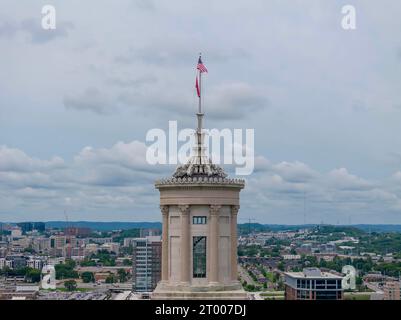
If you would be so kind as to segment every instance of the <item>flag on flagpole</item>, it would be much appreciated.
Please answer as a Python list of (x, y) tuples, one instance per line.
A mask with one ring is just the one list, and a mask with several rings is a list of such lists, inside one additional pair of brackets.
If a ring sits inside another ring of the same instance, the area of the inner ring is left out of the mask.
[(200, 79), (202, 73), (206, 72), (207, 73), (208, 71), (206, 67), (204, 65), (202, 61), (201, 56), (199, 56), (197, 67), (197, 70), (199, 70), (199, 76), (198, 75), (197, 73), (195, 86), (196, 88), (198, 97), (200, 98), (201, 94), (200, 89), (200, 81), (201, 79), (198, 80), (198, 76)]
[(198, 76), (196, 76), (196, 84), (195, 85), (197, 92), (198, 97), (200, 97), (200, 90), (198, 80)]
[(198, 64), (197, 65), (197, 69), (201, 72), (199, 73), (208, 72), (207, 68), (203, 65), (203, 63), (201, 59), (201, 56), (199, 56)]

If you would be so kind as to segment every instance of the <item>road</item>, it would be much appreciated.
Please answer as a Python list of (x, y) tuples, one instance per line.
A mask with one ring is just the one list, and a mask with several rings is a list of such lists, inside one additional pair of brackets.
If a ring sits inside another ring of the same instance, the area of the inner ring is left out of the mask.
[(372, 283), (364, 281), (364, 285), (365, 285), (370, 289), (376, 292), (376, 293), (383, 294), (383, 291), (379, 288), (377, 284)]
[(240, 265), (238, 265), (238, 271), (240, 276), (242, 280), (246, 281), (249, 284), (258, 285), (250, 276), (248, 272)]
[(284, 299), (282, 298), (284, 295), (284, 291), (259, 291), (255, 292), (248, 292), (248, 293), (251, 297), (252, 300), (265, 300), (265, 297), (262, 297), (261, 294), (273, 294), (269, 297), (272, 299), (273, 299), (273, 297)]
[[(116, 283), (112, 284), (102, 283), (97, 284), (95, 283), (89, 283), (77, 282), (77, 288), (87, 289), (98, 290), (110, 290), (108, 289), (115, 290), (120, 290), (124, 291), (128, 290), (132, 290), (132, 284), (131, 282), (123, 283)], [(64, 288), (64, 284), (62, 283), (57, 287)]]

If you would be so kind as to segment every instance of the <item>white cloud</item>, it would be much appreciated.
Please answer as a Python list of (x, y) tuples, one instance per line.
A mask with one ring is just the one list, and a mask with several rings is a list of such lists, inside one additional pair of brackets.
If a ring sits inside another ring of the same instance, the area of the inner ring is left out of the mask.
[(133, 169), (142, 168), (147, 166), (146, 159), (146, 146), (144, 143), (137, 141), (133, 141), (129, 143), (125, 143), (120, 141), (110, 148), (100, 148), (96, 149), (91, 147), (86, 147), (82, 149), (78, 155), (74, 158), (76, 162), (81, 163), (96, 163), (117, 164), (129, 168)]
[(268, 99), (264, 93), (247, 83), (227, 83), (211, 88), (210, 93), (207, 98), (208, 112), (211, 118), (222, 119), (243, 119), (244, 117), (251, 116), (269, 105)]
[[(146, 145), (138, 140), (126, 143), (120, 141), (108, 148), (85, 147), (69, 163), (58, 157), (48, 160), (43, 160), (31, 157), (21, 150), (2, 146), (0, 154), (1, 163), (0, 178), (0, 213), (21, 211), (35, 215), (49, 214), (54, 211), (61, 212), (65, 207), (73, 213), (85, 212), (104, 214), (108, 212), (133, 212), (155, 210), (158, 202), (158, 194), (153, 185), (155, 179), (172, 174), (172, 168), (163, 166), (152, 167), (145, 162)], [(243, 206), (261, 214), (265, 210), (280, 211), (285, 216), (292, 212), (298, 214), (303, 206), (304, 197), (311, 201), (310, 210), (316, 213), (331, 204), (331, 210), (335, 210), (338, 217), (349, 214), (350, 210), (355, 210), (362, 218), (364, 210), (367, 214), (381, 210), (395, 212), (401, 208), (401, 188), (394, 188), (394, 182), (401, 177), (398, 171), (389, 179), (379, 182), (368, 181), (350, 173), (346, 168), (335, 169), (326, 174), (320, 173), (299, 161), (273, 163), (262, 156), (256, 156), (257, 171), (247, 178), (245, 190), (241, 193)]]
[[(115, 141), (143, 140), (148, 128), (167, 127), (167, 120), (179, 120), (179, 126), (194, 126), (197, 101), (194, 86), (196, 57), (201, 50), (209, 72), (204, 79), (205, 127), (254, 128), (256, 148), (255, 170), (242, 194), (243, 214), (259, 215), (261, 222), (296, 222), (305, 192), (315, 222), (320, 222), (320, 214), (328, 219), (347, 214), (356, 215), (354, 220), (400, 222), (400, 174), (389, 175), (400, 170), (400, 161), (389, 162), (388, 155), (401, 151), (401, 137), (399, 88), (401, 84), (399, 55), (401, 22), (398, 16), (400, 1), (390, 0), (384, 6), (372, 1), (358, 2), (358, 12), (362, 15), (356, 32), (348, 33), (340, 28), (341, 4), (337, 1), (295, 1), (291, 0), (242, 2), (210, 1), (195, 4), (187, 1), (170, 3), (126, 0), (105, 3), (97, 1), (61, 1), (57, 3), (58, 29), (48, 33), (40, 29), (40, 8), (35, 1), (3, 0), (0, 16), (0, 88), (0, 144), (19, 146), (19, 150), (3, 147), (0, 151), (0, 212), (13, 219), (16, 214), (42, 216), (64, 206), (74, 208), (78, 217), (106, 218), (119, 212), (124, 219), (131, 218), (132, 210), (145, 217), (150, 211), (159, 218), (157, 193), (153, 188), (153, 177), (171, 173), (170, 169), (147, 166), (141, 159), (141, 146), (128, 142), (114, 145)], [(85, 149), (84, 146), (109, 146)], [(372, 34), (381, 36), (371, 42)], [(65, 158), (52, 158), (55, 153)], [(239, 23), (238, 16), (248, 22)], [(32, 157), (22, 150), (30, 150)], [(266, 158), (274, 154), (274, 161)]]
[(305, 164), (301, 162), (297, 161), (292, 163), (288, 162), (282, 162), (274, 165), (272, 169), (278, 173), (286, 180), (290, 182), (305, 182), (312, 179), (317, 177), (318, 173), (310, 168)]
[(91, 111), (100, 114), (110, 114), (114, 113), (117, 109), (117, 105), (112, 102), (106, 95), (96, 88), (88, 88), (81, 94), (77, 96), (68, 95), (64, 97), (63, 101), (64, 105), (67, 109), (74, 109), (80, 111)]
[(338, 168), (340, 169), (335, 169), (328, 173), (328, 181), (331, 186), (337, 189), (346, 190), (368, 190), (374, 187), (373, 183), (365, 180), (349, 173), (346, 168)]
[(0, 145), (0, 171), (23, 172), (29, 172), (37, 170), (42, 170), (55, 169), (64, 167), (64, 160), (61, 158), (56, 156), (48, 160), (42, 160), (30, 157), (21, 150)]
[(70, 30), (74, 29), (74, 24), (69, 21), (59, 21), (57, 24), (57, 28), (50, 31), (43, 29), (37, 19), (28, 18), (18, 22), (8, 19), (6, 19), (0, 23), (0, 37), (4, 37), (11, 38), (15, 37), (18, 33), (22, 33), (24, 36), (28, 36), (28, 40), (35, 44), (44, 44), (56, 39), (68, 37)]
[[(1, 147), (0, 190), (0, 215), (7, 215), (10, 211), (23, 213), (23, 215), (38, 215), (36, 219), (52, 219), (52, 214), (68, 209), (73, 214), (88, 212), (95, 214), (130, 212), (143, 209), (149, 210), (150, 203), (156, 203), (157, 195), (154, 190), (153, 183), (164, 168), (155, 168), (145, 162), (146, 145), (138, 141), (133, 141), (129, 143), (119, 142), (108, 148), (101, 148), (85, 147), (75, 156), (71, 162), (65, 162), (59, 157), (49, 160), (42, 160), (31, 157), (21, 150)], [(21, 220), (18, 215), (11, 220)]]

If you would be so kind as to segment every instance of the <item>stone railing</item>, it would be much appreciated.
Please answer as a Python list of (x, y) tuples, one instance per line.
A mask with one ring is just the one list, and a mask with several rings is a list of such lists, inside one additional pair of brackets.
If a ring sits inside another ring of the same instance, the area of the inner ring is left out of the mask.
[(176, 185), (181, 184), (179, 185), (186, 184), (214, 184), (235, 185), (244, 186), (245, 184), (245, 180), (241, 179), (222, 178), (212, 177), (186, 177), (182, 178), (169, 178), (157, 180), (155, 183), (156, 187), (158, 185)]

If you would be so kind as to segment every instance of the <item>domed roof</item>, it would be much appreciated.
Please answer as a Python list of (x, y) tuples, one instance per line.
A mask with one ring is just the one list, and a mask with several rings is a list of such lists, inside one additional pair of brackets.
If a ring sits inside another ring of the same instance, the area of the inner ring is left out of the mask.
[(212, 163), (210, 159), (205, 156), (201, 156), (195, 155), (186, 164), (178, 166), (173, 174), (173, 178), (196, 177), (207, 177), (226, 178), (227, 174), (225, 173), (223, 168), (217, 165)]

